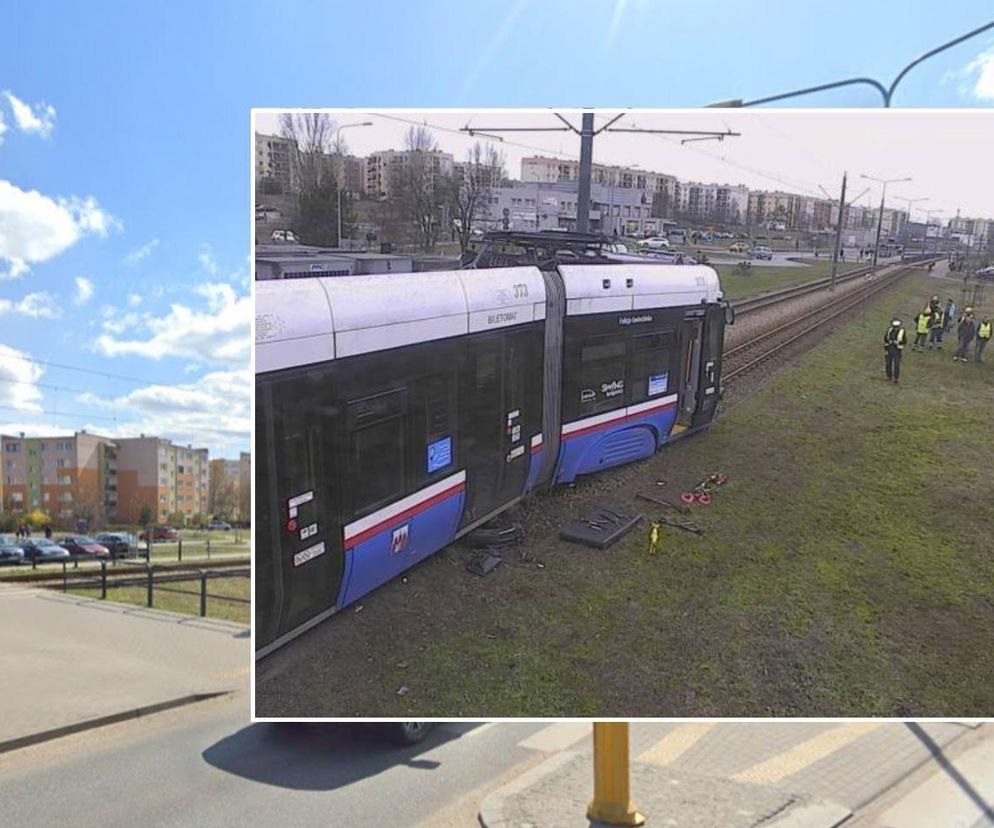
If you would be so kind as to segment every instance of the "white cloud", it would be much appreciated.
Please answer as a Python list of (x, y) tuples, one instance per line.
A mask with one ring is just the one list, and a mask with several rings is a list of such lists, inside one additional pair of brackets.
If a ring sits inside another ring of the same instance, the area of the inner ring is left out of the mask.
[[(43, 397), (41, 389), (35, 384), (41, 379), (44, 369), (39, 364), (27, 361), (29, 354), (0, 343), (0, 405), (24, 411), (40, 411), (42, 407), (41, 402)], [(7, 413), (2, 413), (0, 419), (6, 420), (10, 419)], [(5, 425), (5, 431), (10, 427)]]
[(136, 307), (141, 304), (142, 300), (141, 296), (137, 294), (130, 294), (128, 297), (128, 305), (132, 307)]
[(76, 305), (83, 305), (92, 298), (94, 291), (93, 282), (85, 277), (77, 276), (75, 279), (76, 293), (75, 291), (74, 301)]
[(29, 270), (31, 264), (45, 261), (58, 255), (89, 234), (106, 237), (110, 231), (122, 228), (120, 221), (100, 207), (93, 197), (51, 198), (34, 190), (28, 191), (22, 190), (10, 182), (0, 179), (0, 260), (10, 263), (6, 274), (0, 269), (0, 280), (20, 277)]
[(211, 276), (216, 276), (219, 269), (216, 261), (213, 256), (211, 246), (206, 244), (202, 246), (198, 256), (198, 260), (206, 273)]
[(980, 100), (994, 100), (994, 47), (978, 56), (967, 68), (976, 73), (976, 79), (973, 91), (974, 96)]
[(18, 302), (0, 298), (0, 316), (9, 313), (19, 314), (33, 318), (55, 319), (61, 317), (62, 312), (57, 303), (57, 298), (48, 292), (37, 292), (28, 294)]
[(135, 313), (127, 313), (119, 316), (117, 309), (112, 308), (113, 314), (104, 314), (105, 318), (101, 325), (102, 329), (109, 334), (120, 334), (129, 329), (135, 328), (141, 322), (141, 317)]
[(23, 132), (36, 133), (43, 138), (48, 138), (54, 128), (56, 115), (55, 108), (43, 102), (34, 105), (30, 105), (20, 100), (9, 91), (5, 90), (3, 94), (7, 99), (12, 111), (16, 125)]
[(154, 434), (171, 439), (178, 443), (210, 448), (213, 456), (244, 449), (251, 432), (251, 392), (253, 381), (250, 368), (245, 367), (238, 370), (210, 372), (190, 382), (174, 385), (151, 385), (116, 398), (99, 397), (93, 394), (78, 395), (77, 401), (86, 405), (115, 412), (115, 416), (123, 417), (119, 425), (98, 427), (99, 433), (112, 437), (134, 436), (139, 433)]
[(0, 112), (0, 146), (3, 142), (3, 135), (8, 129), (2, 112)]
[(168, 314), (162, 317), (145, 314), (139, 326), (148, 334), (146, 338), (119, 339), (107, 332), (96, 339), (95, 350), (107, 356), (133, 354), (156, 360), (166, 357), (178, 357), (208, 363), (240, 367), (248, 364), (250, 352), (250, 326), (252, 303), (249, 295), (238, 295), (230, 284), (223, 283), (205, 283), (194, 288), (194, 293), (205, 298), (205, 307), (195, 309), (183, 304), (172, 304)]
[(155, 247), (160, 243), (158, 238), (153, 238), (151, 241), (131, 252), (126, 255), (123, 260), (124, 264), (129, 265), (134, 265), (146, 258), (151, 254)]

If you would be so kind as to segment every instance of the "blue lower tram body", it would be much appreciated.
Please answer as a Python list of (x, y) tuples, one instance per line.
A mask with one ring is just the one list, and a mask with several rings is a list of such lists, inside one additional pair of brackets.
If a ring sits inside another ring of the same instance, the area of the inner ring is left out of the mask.
[[(362, 536), (359, 542), (351, 546), (346, 542), (345, 571), (337, 605), (345, 607), (456, 540), (466, 499), (463, 487), (442, 498), (434, 499), (415, 513), (404, 513), (384, 522)], [(677, 417), (677, 407), (675, 402), (655, 410), (626, 416), (565, 436), (562, 441), (554, 480), (559, 484), (570, 483), (578, 476), (603, 470), (652, 456), (668, 438)], [(531, 447), (529, 471), (522, 495), (529, 493), (537, 484), (543, 457), (543, 445), (540, 441)]]

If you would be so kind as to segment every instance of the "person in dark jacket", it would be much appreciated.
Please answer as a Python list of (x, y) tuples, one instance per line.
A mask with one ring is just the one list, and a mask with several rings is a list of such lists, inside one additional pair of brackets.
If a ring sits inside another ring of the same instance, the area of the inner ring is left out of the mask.
[(974, 318), (972, 308), (967, 307), (963, 315), (960, 319), (957, 329), (957, 333), (959, 345), (953, 360), (958, 360), (964, 363), (967, 363), (967, 351), (969, 346), (976, 336), (977, 328)]
[(883, 342), (885, 351), (885, 370), (888, 381), (899, 383), (900, 367), (902, 352), (907, 340), (907, 334), (900, 320), (895, 318), (885, 333)]

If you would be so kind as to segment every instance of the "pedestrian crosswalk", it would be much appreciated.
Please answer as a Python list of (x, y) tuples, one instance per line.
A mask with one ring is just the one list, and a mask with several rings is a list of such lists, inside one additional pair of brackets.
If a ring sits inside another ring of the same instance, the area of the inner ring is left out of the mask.
[[(902, 724), (876, 721), (862, 722), (716, 722), (636, 722), (631, 725), (631, 753), (633, 762), (664, 766), (676, 773), (710, 776), (745, 784), (788, 789), (798, 793), (835, 800), (857, 809), (929, 757), (931, 749)], [(561, 752), (591, 753), (592, 747), (590, 722), (556, 722), (529, 732), (518, 743), (518, 747), (550, 754)], [(969, 724), (937, 723), (926, 725), (934, 745), (944, 746), (969, 729)]]

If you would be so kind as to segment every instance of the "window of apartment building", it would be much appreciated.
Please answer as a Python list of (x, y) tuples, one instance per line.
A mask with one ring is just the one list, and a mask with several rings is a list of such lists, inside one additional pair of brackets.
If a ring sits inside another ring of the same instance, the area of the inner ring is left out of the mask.
[(160, 463), (160, 470), (164, 471), (168, 470), (168, 465), (165, 463)]
[(41, 443), (40, 444), (40, 450), (44, 453), (47, 449), (47, 444), (43, 442)]
[(63, 469), (69, 467), (69, 461), (65, 459), (57, 459), (57, 468)]
[(71, 485), (71, 477), (67, 475), (63, 475), (58, 477), (58, 485)]
[(22, 492), (11, 492), (9, 495), (9, 499), (13, 502), (19, 502), (17, 503), (23, 502), (24, 497)]
[(66, 441), (64, 442), (60, 442), (56, 444), (56, 449), (59, 451), (71, 451), (72, 447), (72, 441)]
[(16, 453), (20, 451), (20, 443), (7, 443), (5, 446), (5, 450), (10, 453)]
[(58, 498), (60, 502), (69, 503), (67, 502), (72, 502), (72, 493), (65, 492), (60, 494)]
[(165, 503), (167, 502), (167, 498), (166, 495), (161, 495), (160, 497), (160, 501), (161, 503)]
[(43, 501), (47, 503), (50, 499), (49, 492), (44, 492), (43, 497)]

